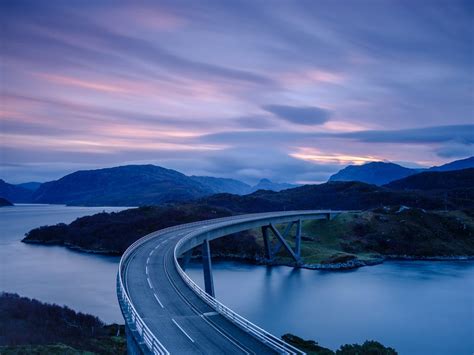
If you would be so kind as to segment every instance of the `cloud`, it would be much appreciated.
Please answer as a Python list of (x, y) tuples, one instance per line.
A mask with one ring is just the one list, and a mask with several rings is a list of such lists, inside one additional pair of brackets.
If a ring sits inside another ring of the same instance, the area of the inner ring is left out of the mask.
[(450, 144), (446, 144), (441, 147), (436, 149), (436, 153), (439, 157), (451, 159), (456, 158), (461, 158), (470, 156), (474, 156), (474, 144), (469, 144), (465, 145), (456, 143), (452, 143)]
[(301, 107), (282, 105), (263, 105), (262, 108), (280, 118), (292, 123), (303, 125), (319, 125), (323, 124), (328, 121), (331, 115), (331, 111), (321, 108), (314, 106)]
[(474, 143), (474, 125), (470, 124), (464, 125), (431, 126), (420, 128), (393, 130), (369, 130), (337, 134), (333, 135), (337, 137), (353, 139), (365, 142), (380, 143), (411, 143), (415, 144), (436, 143), (451, 141), (464, 144), (470, 144)]

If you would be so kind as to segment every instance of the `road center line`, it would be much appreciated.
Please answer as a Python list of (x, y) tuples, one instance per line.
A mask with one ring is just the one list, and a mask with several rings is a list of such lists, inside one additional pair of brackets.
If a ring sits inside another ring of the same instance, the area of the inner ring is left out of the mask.
[(183, 332), (190, 341), (194, 343), (194, 341), (184, 330), (176, 321), (172, 318), (173, 323)]
[(148, 266), (146, 266), (146, 274), (148, 275), (149, 274), (148, 271)]
[(164, 308), (163, 304), (161, 302), (155, 292), (154, 295), (154, 296), (158, 303), (160, 304), (161, 308)]
[(147, 280), (150, 288), (153, 289), (153, 287), (149, 278), (147, 276)]

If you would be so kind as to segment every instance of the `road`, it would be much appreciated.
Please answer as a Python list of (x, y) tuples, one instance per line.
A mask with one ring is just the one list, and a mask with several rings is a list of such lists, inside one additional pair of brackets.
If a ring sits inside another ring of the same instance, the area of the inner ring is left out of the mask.
[[(172, 354), (272, 354), (277, 352), (217, 312), (201, 299), (185, 282), (176, 268), (174, 258), (174, 250), (177, 243), (192, 232), (216, 225), (216, 219), (192, 224), (187, 224), (156, 232), (148, 236), (148, 240), (136, 247), (128, 254), (122, 273), (123, 284), (130, 300), (139, 316), (161, 344), (166, 351)], [(250, 220), (261, 219), (267, 216), (275, 216), (277, 213), (235, 216), (223, 219), (219, 219), (219, 223), (227, 222), (231, 223)]]

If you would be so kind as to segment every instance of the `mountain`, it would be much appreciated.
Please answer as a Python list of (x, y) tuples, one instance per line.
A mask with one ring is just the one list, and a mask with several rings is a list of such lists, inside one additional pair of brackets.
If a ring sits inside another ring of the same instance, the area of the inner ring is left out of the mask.
[(449, 171), (460, 170), (470, 168), (474, 168), (474, 157), (464, 159), (455, 161), (439, 166), (426, 169), (412, 169), (401, 166), (397, 164), (384, 162), (373, 162), (362, 165), (350, 165), (330, 177), (328, 181), (359, 181), (371, 184), (380, 185), (384, 185), (389, 183), (392, 181), (401, 179), (425, 171)]
[(474, 168), (474, 156), (468, 158), (451, 162), (440, 166), (432, 167), (427, 170), (432, 171), (449, 171), (466, 169), (470, 168)]
[(0, 197), (4, 198), (12, 202), (17, 203), (26, 203), (32, 201), (32, 191), (6, 182), (0, 178)]
[(264, 190), (279, 191), (287, 189), (296, 187), (298, 185), (294, 185), (286, 183), (275, 183), (267, 179), (261, 179), (257, 184), (251, 187), (251, 192), (254, 192), (260, 190)]
[(330, 177), (328, 181), (358, 181), (376, 185), (383, 185), (388, 183), (391, 181), (403, 178), (414, 174), (418, 172), (417, 170), (403, 167), (397, 164), (384, 162), (372, 162), (362, 165), (350, 165)]
[(94, 205), (99, 206), (112, 205), (135, 206), (151, 204), (158, 204), (173, 201), (185, 201), (209, 195), (213, 192), (198, 182), (177, 171), (152, 165), (129, 165), (124, 166), (94, 170), (80, 171), (67, 175), (58, 180), (42, 184), (38, 190), (33, 193), (33, 198), (36, 203), (69, 204), (74, 205)]
[(198, 182), (208, 189), (215, 193), (229, 193), (233, 194), (242, 195), (250, 193), (252, 188), (251, 186), (238, 180), (227, 178), (221, 178), (205, 176), (190, 176), (191, 179)]
[(419, 173), (399, 180), (393, 181), (386, 185), (385, 186), (391, 189), (402, 190), (448, 190), (472, 188), (474, 187), (474, 168), (469, 168), (469, 169), (449, 171), (431, 171)]
[(24, 183), (16, 184), (17, 187), (20, 187), (31, 191), (35, 191), (39, 188), (42, 183), (38, 182), (26, 182), (28, 183)]

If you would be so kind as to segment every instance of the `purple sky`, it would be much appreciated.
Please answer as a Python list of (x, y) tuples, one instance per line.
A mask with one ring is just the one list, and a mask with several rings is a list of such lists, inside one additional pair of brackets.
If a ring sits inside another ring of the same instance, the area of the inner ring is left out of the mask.
[(0, 1), (1, 46), (1, 157), (1, 177), (10, 182), (47, 181), (77, 170), (128, 164), (153, 163), (192, 174), (232, 177), (252, 183), (263, 177), (277, 181), (300, 182), (321, 182), (347, 164), (389, 159), (409, 166), (434, 165), (473, 155), (474, 131), (474, 54), (474, 2), (449, 0), (371, 1), (275, 1), (92, 1), (4, 1)]

